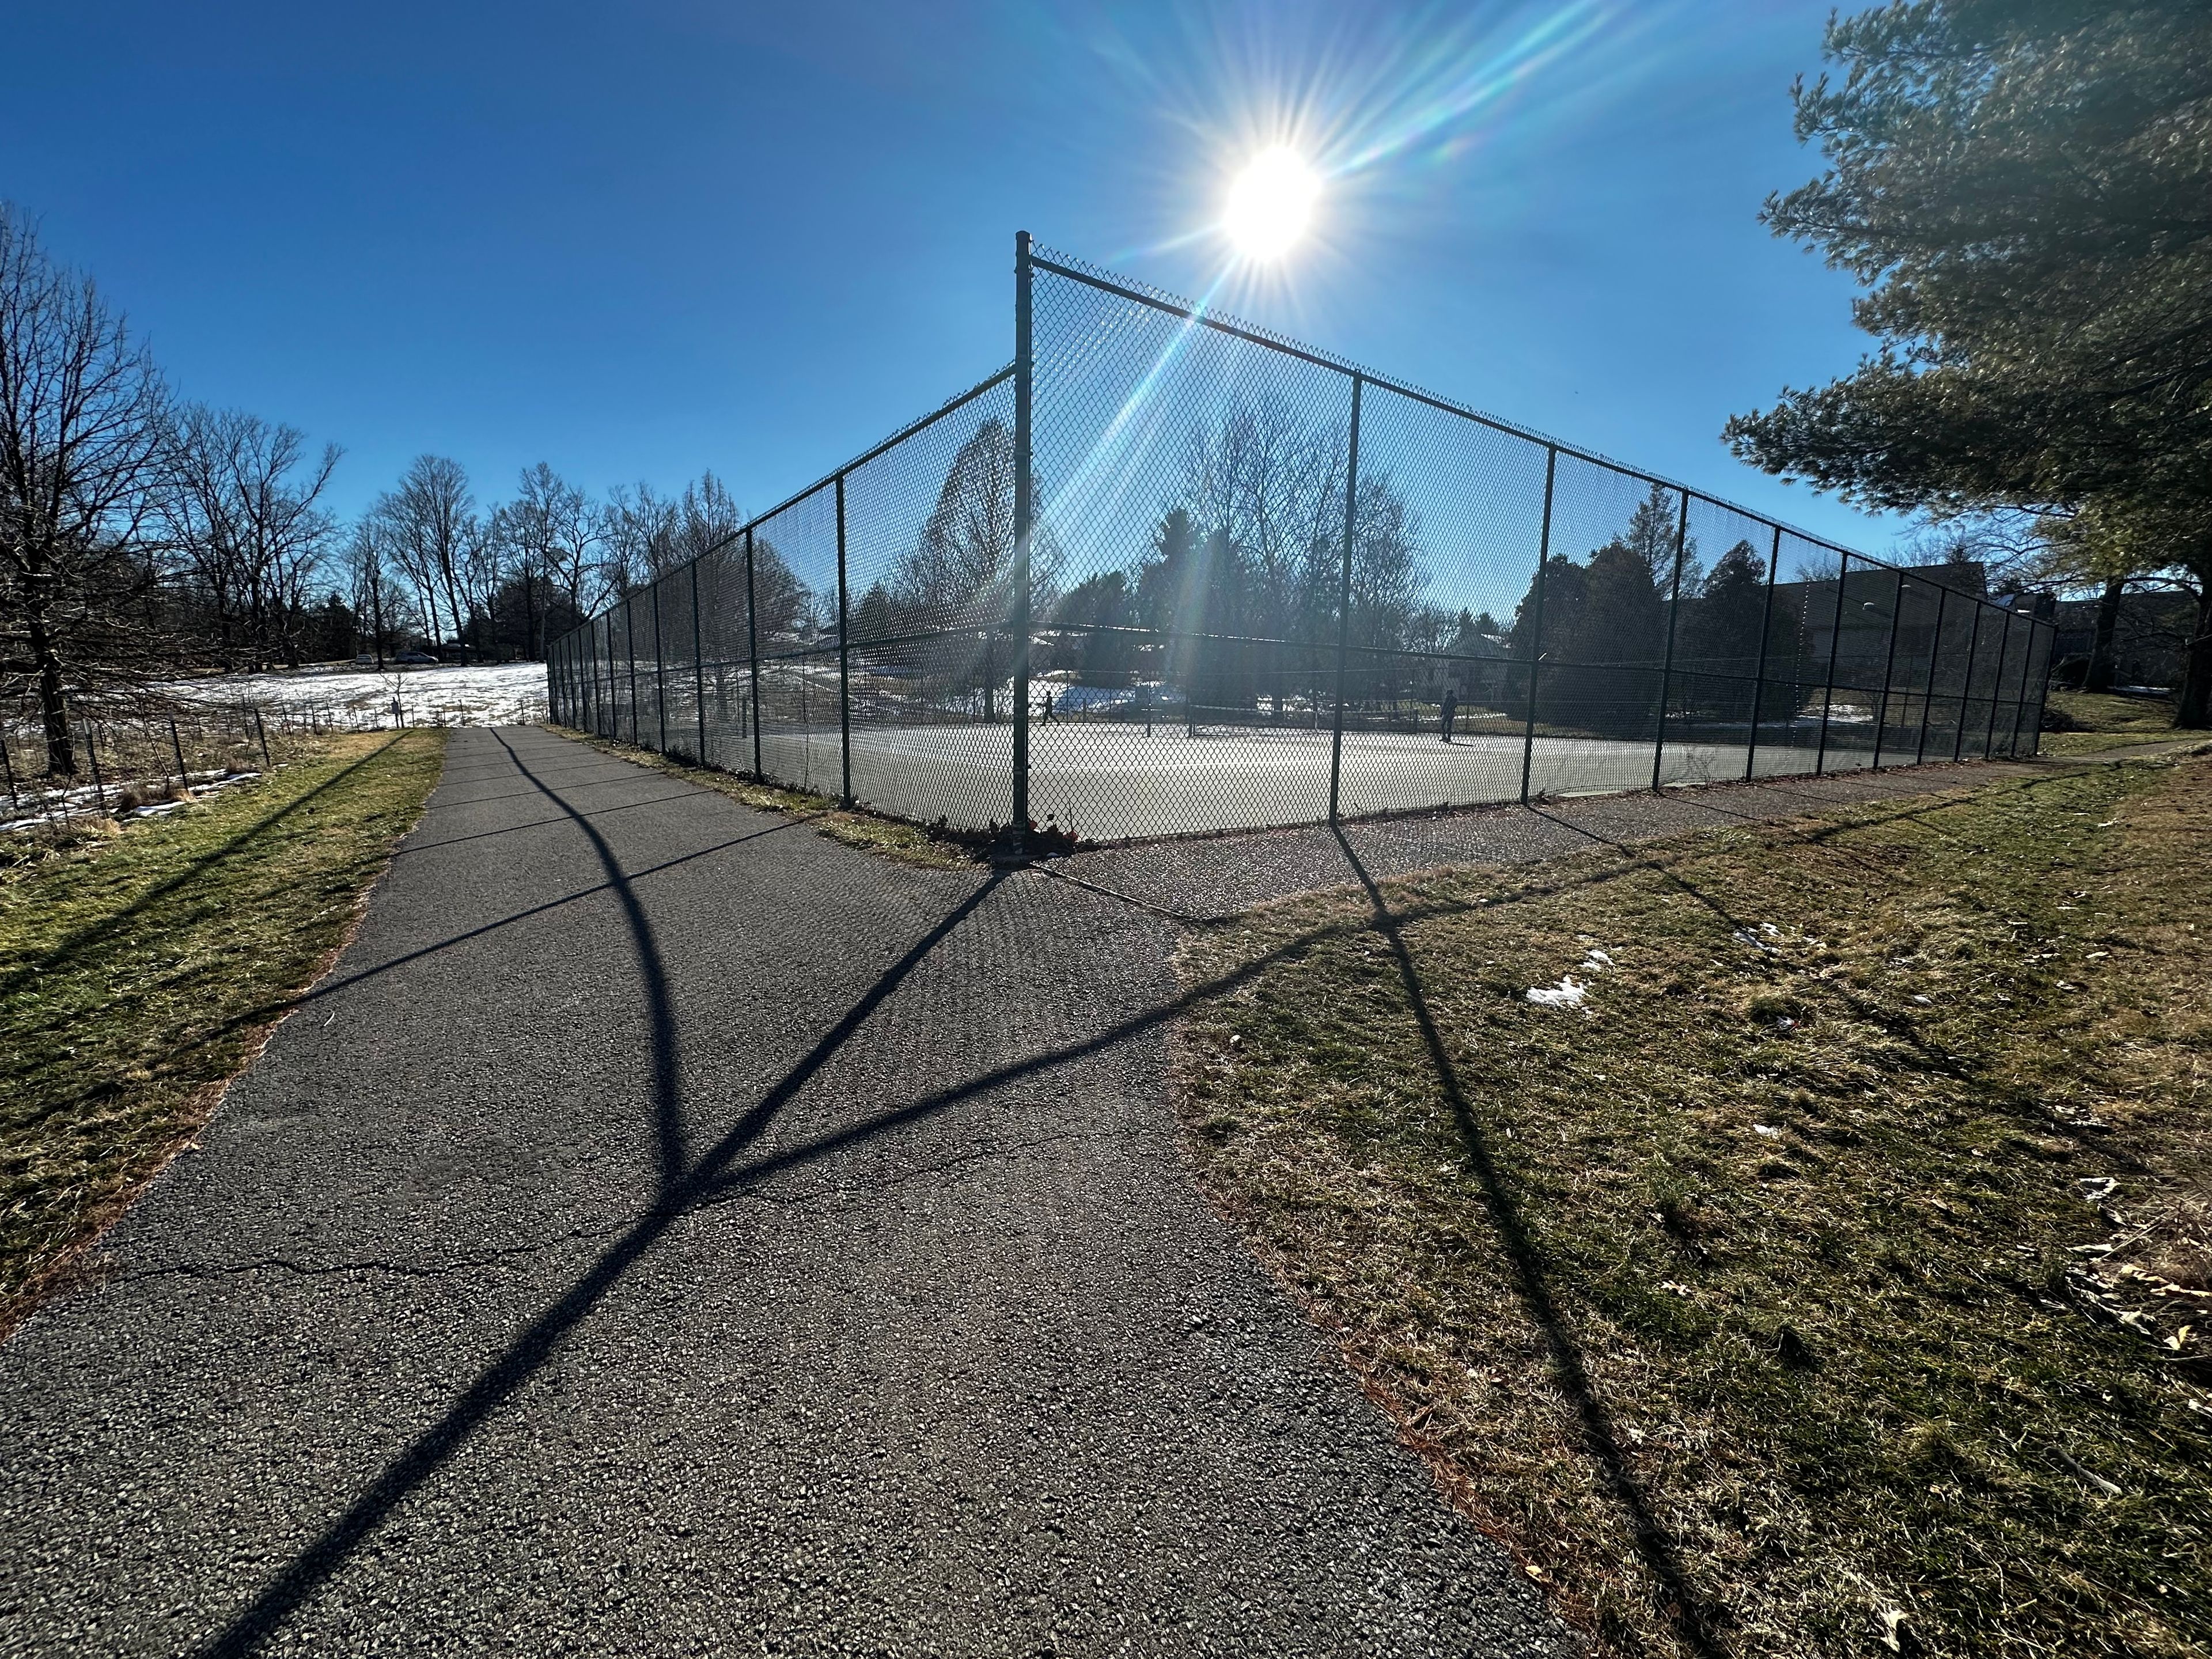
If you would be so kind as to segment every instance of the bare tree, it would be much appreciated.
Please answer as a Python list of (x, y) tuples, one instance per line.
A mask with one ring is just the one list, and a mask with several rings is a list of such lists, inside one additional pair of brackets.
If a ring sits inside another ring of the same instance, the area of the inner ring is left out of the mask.
[(617, 487), (611, 491), (602, 520), (600, 579), (605, 599), (620, 599), (680, 562), (675, 551), (681, 503), (659, 495), (649, 484), (641, 482), (634, 487)]
[(385, 668), (384, 648), (390, 580), (383, 528), (372, 514), (356, 522), (346, 556), (351, 607), (357, 619), (368, 619), (372, 648), (379, 672)]
[[(494, 514), (500, 532), (507, 543), (511, 562), (524, 578), (526, 603), (539, 580), (564, 599), (572, 614), (584, 611), (586, 587), (592, 581), (603, 530), (600, 516), (583, 491), (563, 480), (549, 465), (541, 462), (522, 471), (516, 496)], [(529, 619), (532, 653), (542, 653), (543, 645), (537, 617)]]
[(158, 503), (167, 544), (182, 561), (181, 574), (222, 662), (260, 667), (280, 657), (296, 663), (298, 621), (335, 532), (335, 520), (318, 504), (341, 453), (334, 444), (311, 459), (303, 433), (240, 411), (217, 411), (197, 404), (182, 410), (170, 425)]
[(738, 540), (744, 518), (722, 483), (709, 470), (695, 483), (688, 484), (677, 503), (670, 549), (676, 563), (686, 562), (730, 547)]
[(132, 340), (123, 317), (111, 311), (91, 280), (52, 264), (20, 210), (0, 202), (0, 685), (16, 696), (27, 693), (41, 716), (50, 773), (73, 776), (77, 766), (67, 716), (70, 694), (119, 678), (135, 678), (156, 653), (149, 610), (159, 570), (139, 537), (161, 451), (167, 391), (145, 349)]
[[(1013, 504), (1016, 469), (1012, 434), (1001, 420), (984, 419), (957, 451), (915, 546), (898, 558), (889, 582), (890, 598), (902, 616), (933, 626), (968, 626), (1002, 619), (1007, 613), (1014, 539)], [(1032, 606), (1040, 614), (1048, 614), (1057, 599), (1066, 551), (1046, 525), (1031, 537), (1030, 553)]]
[(1213, 626), (1285, 639), (1311, 638), (1335, 606), (1334, 570), (1341, 524), (1346, 441), (1342, 434), (1310, 423), (1280, 397), (1263, 397), (1231, 410), (1216, 428), (1195, 429), (1186, 441), (1181, 497), (1201, 532), (1223, 542), (1231, 566), (1223, 594), (1231, 614), (1216, 617)]
[(474, 501), (463, 468), (452, 459), (425, 454), (415, 459), (395, 489), (380, 495), (372, 509), (392, 560), (414, 589), (434, 641), (441, 635), (441, 601), (454, 641), (464, 643), (467, 621), (468, 562), (478, 530)]

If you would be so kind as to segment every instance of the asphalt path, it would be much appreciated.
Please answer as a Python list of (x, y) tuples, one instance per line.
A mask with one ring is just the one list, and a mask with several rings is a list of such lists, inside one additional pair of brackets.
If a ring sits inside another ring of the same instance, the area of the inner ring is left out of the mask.
[(1187, 1174), (1164, 1093), (1171, 925), (1129, 903), (1046, 875), (895, 868), (784, 821), (534, 730), (453, 732), (445, 778), (337, 966), (232, 1091), (198, 1152), (179, 1159), (105, 1243), (105, 1282), (42, 1310), (0, 1353), (0, 1651), (49, 1654), (341, 1653), (1558, 1654), (1577, 1650), (1506, 1559), (1444, 1505), (1326, 1343), (1255, 1267)]

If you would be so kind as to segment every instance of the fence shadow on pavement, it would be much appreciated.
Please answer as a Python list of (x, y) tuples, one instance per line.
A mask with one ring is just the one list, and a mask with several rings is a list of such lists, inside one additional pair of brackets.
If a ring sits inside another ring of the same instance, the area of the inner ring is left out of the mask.
[[(653, 1065), (652, 1104), (661, 1180), (653, 1203), (605, 1249), (585, 1273), (491, 1360), (441, 1417), (386, 1464), (379, 1476), (201, 1650), (210, 1656), (256, 1651), (331, 1577), (402, 1501), (443, 1468), (511, 1395), (552, 1358), (560, 1343), (681, 1218), (714, 1192), (731, 1165), (919, 966), (996, 892), (1006, 875), (998, 872), (950, 907), (921, 939), (880, 974), (841, 1018), (703, 1153), (693, 1159), (684, 1155), (677, 1026), (659, 947), (625, 871), (597, 830), (564, 802), (560, 804), (589, 840), (620, 902), (652, 1024)], [(558, 803), (502, 734), (495, 734), (520, 771)]]

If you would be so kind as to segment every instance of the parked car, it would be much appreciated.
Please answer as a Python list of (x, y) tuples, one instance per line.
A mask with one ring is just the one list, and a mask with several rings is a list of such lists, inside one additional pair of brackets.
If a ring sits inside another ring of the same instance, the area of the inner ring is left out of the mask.
[(353, 666), (359, 668), (374, 668), (379, 660), (374, 653), (364, 653), (357, 655), (353, 659)]
[(399, 653), (392, 659), (395, 663), (404, 665), (436, 665), (441, 659), (427, 652), (411, 651)]

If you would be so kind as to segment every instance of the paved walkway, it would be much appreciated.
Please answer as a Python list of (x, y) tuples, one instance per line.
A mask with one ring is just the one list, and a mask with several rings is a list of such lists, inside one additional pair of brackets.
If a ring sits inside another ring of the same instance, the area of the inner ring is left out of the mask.
[(532, 730), (454, 732), (445, 780), (337, 969), (234, 1090), (198, 1154), (182, 1158), (111, 1237), (106, 1288), (50, 1305), (0, 1352), (0, 1651), (59, 1654), (315, 1652), (1553, 1654), (1575, 1650), (1506, 1560), (1448, 1510), (1316, 1334), (1260, 1274), (1186, 1175), (1163, 1091), (1170, 924), (1063, 880), (897, 869), (714, 795)]

